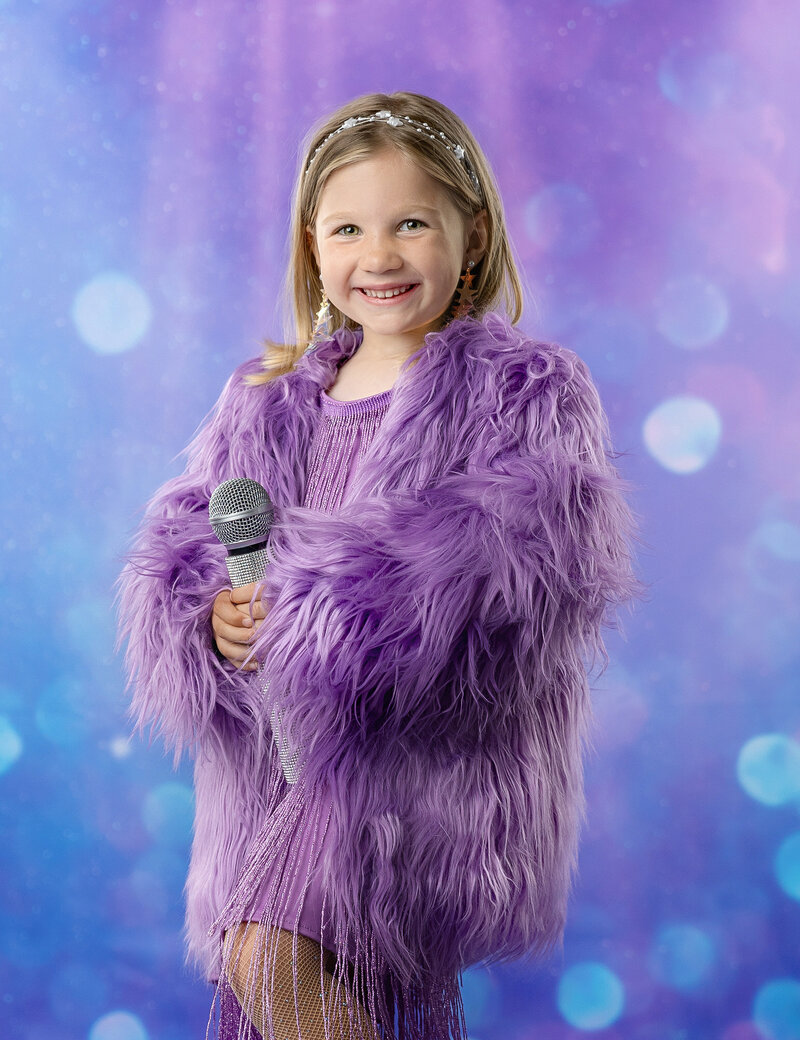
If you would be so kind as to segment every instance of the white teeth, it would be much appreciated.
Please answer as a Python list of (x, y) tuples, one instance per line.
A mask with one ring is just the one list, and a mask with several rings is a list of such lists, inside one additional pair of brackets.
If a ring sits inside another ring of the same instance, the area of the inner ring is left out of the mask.
[(366, 289), (362, 289), (365, 295), (381, 299), (388, 298), (400, 295), (412, 287), (408, 285), (407, 286), (385, 291), (378, 291)]

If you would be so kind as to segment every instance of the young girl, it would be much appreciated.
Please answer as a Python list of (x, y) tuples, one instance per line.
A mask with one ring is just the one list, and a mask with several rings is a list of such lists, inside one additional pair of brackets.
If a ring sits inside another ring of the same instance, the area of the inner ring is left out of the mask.
[[(195, 760), (196, 824), (187, 891), (188, 950), (220, 988), (220, 1034), (275, 1040), (390, 1037), (431, 1040), (466, 1037), (459, 984), (465, 966), (548, 952), (561, 938), (583, 802), (581, 755), (589, 708), (586, 668), (602, 647), (601, 626), (637, 589), (628, 548), (633, 524), (608, 454), (607, 423), (585, 365), (570, 351), (533, 341), (517, 330), (522, 294), (488, 161), (462, 121), (443, 105), (423, 96), (400, 93), (360, 97), (333, 114), (312, 136), (300, 169), (294, 205), (290, 273), (299, 347), (277, 348), (235, 370), (208, 422), (190, 447), (185, 475), (167, 483), (152, 501), (121, 583), (122, 623), (134, 685), (132, 713), (140, 726), (155, 722), (177, 755), (189, 748)], [(276, 513), (264, 583), (231, 590), (221, 547), (208, 524), (208, 500), (219, 482), (236, 477), (255, 478), (269, 491)]]

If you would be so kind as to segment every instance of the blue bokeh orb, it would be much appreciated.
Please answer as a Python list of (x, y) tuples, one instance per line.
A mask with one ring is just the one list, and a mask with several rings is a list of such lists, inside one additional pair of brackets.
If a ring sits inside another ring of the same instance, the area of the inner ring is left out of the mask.
[(771, 1040), (800, 1040), (800, 982), (790, 978), (782, 978), (769, 981), (758, 990), (753, 1005), (753, 1019), (765, 1037)]
[(715, 944), (707, 933), (691, 924), (677, 923), (662, 927), (659, 931), (649, 957), (649, 965), (654, 976), (662, 983), (677, 990), (688, 991), (695, 989), (707, 979), (716, 958)]
[(715, 408), (703, 399), (688, 395), (680, 395), (666, 400), (652, 410), (643, 422), (643, 438), (647, 450), (663, 467), (675, 473), (686, 474), (695, 472), (707, 465), (717, 450), (722, 430), (721, 420)]
[(94, 596), (79, 599), (65, 606), (62, 616), (63, 624), (72, 646), (84, 657), (91, 660), (98, 660), (114, 642), (114, 609), (109, 596)]
[(717, 339), (726, 329), (729, 319), (729, 310), (726, 297), (719, 288), (709, 281), (695, 274), (670, 280), (663, 288), (656, 301), (656, 320), (658, 329), (673, 345), (691, 349), (705, 346)]
[(149, 1040), (149, 1035), (144, 1025), (137, 1016), (127, 1011), (117, 1010), (106, 1014), (97, 1020), (92, 1026), (89, 1033), (89, 1040)]
[(765, 805), (774, 806), (782, 805), (800, 797), (800, 744), (787, 735), (777, 733), (760, 735), (747, 741), (740, 751), (737, 763), (737, 775), (740, 784), (749, 795)]
[(781, 560), (795, 562), (800, 561), (800, 526), (789, 522), (778, 520), (774, 521), (766, 521), (759, 526), (755, 536), (757, 543), (767, 549), (772, 555)]
[(147, 830), (156, 841), (171, 848), (179, 848), (187, 846), (191, 840), (194, 811), (194, 795), (190, 786), (176, 782), (166, 782), (152, 789), (146, 797), (142, 809), (142, 820)]
[(561, 977), (558, 988), (557, 1001), (561, 1014), (570, 1025), (583, 1030), (595, 1030), (604, 1029), (616, 1021), (623, 1012), (625, 1000), (624, 987), (615, 973), (599, 962), (583, 962), (570, 967)]
[(148, 330), (152, 317), (152, 308), (148, 297), (141, 287), (128, 275), (115, 271), (108, 271), (98, 275), (81, 288), (75, 297), (72, 309), (72, 317), (80, 337), (98, 354), (116, 354), (129, 350), (139, 342)]
[(487, 972), (483, 969), (473, 967), (463, 972), (462, 979), (462, 997), (465, 1013), (471, 1025), (479, 1027), (490, 1024), (498, 1018), (499, 1010), (492, 999), (495, 991)]
[(86, 739), (89, 731), (89, 718), (87, 712), (88, 695), (83, 683), (69, 675), (61, 675), (45, 688), (38, 700), (35, 715), (36, 725), (43, 736), (54, 744), (63, 747), (76, 747)]
[(735, 89), (738, 75), (738, 64), (734, 55), (723, 51), (704, 51), (684, 42), (673, 48), (664, 55), (658, 68), (658, 85), (664, 97), (678, 107), (691, 112), (704, 113), (719, 107), (727, 102)]
[(780, 846), (776, 855), (774, 865), (776, 876), (781, 887), (789, 896), (800, 901), (800, 832), (795, 832), (784, 840)]
[(143, 908), (147, 908), (153, 919), (157, 919), (180, 905), (182, 888), (184, 883), (188, 864), (186, 851), (174, 849), (160, 844), (153, 847), (137, 859), (129, 878), (130, 888)]
[(20, 757), (23, 751), (23, 741), (11, 722), (4, 716), (0, 716), (0, 775), (8, 771)]

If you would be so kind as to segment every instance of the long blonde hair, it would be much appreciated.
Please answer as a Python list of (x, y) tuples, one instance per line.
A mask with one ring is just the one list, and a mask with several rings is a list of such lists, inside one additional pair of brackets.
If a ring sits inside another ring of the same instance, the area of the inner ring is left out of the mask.
[[(474, 312), (477, 316), (501, 305), (515, 324), (521, 316), (523, 295), (520, 279), (508, 237), (502, 203), (489, 163), (477, 142), (463, 121), (442, 103), (420, 94), (400, 92), (392, 94), (367, 94), (353, 100), (331, 114), (308, 134), (294, 189), (290, 237), (290, 260), (283, 292), (293, 316), (293, 334), (287, 335), (288, 344), (268, 343), (263, 361), (264, 371), (249, 378), (251, 383), (262, 383), (291, 370), (308, 345), (322, 296), (319, 274), (306, 231), (315, 222), (322, 191), (329, 176), (338, 168), (367, 158), (389, 145), (399, 150), (440, 183), (466, 220), (485, 210), (487, 215), (487, 236), (485, 253), (475, 269)], [(463, 147), (480, 186), (479, 194), (466, 165), (448, 147), (404, 123), (394, 127), (383, 120), (359, 123), (340, 133), (334, 133), (348, 119), (386, 110), (429, 126)], [(332, 327), (357, 328), (354, 322), (331, 304)]]

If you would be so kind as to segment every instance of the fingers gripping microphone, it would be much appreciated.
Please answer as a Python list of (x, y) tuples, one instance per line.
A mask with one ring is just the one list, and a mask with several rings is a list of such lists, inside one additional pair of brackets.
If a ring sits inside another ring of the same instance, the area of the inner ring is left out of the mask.
[[(267, 543), (274, 516), (272, 503), (264, 487), (256, 481), (245, 478), (236, 478), (220, 484), (212, 494), (209, 504), (209, 518), (215, 534), (228, 551), (226, 563), (232, 586), (239, 587), (263, 580), (269, 558)], [(292, 752), (287, 739), (281, 733), (282, 712), (273, 707), (270, 723), (287, 783), (294, 784), (298, 778), (297, 762), (300, 751)], [(264, 690), (268, 689), (269, 679), (264, 679)]]

